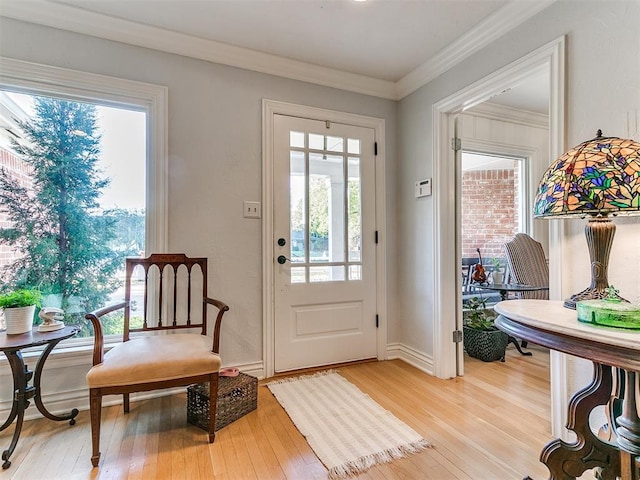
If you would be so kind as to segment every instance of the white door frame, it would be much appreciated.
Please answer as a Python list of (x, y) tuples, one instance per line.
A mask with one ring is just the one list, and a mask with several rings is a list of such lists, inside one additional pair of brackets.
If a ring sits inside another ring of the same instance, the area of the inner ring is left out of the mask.
[(274, 272), (273, 211), (273, 167), (274, 163), (273, 138), (273, 117), (277, 114), (346, 124), (374, 129), (377, 146), (377, 152), (375, 164), (375, 201), (376, 229), (378, 233), (378, 242), (376, 250), (376, 301), (379, 326), (377, 333), (377, 359), (382, 360), (387, 358), (387, 299), (386, 276), (386, 246), (385, 167), (385, 123), (383, 119), (263, 99), (262, 107), (262, 230), (263, 290), (263, 353), (264, 373), (267, 378), (274, 375), (274, 320), (275, 312), (273, 276)]
[[(562, 36), (503, 68), (447, 97), (433, 106), (432, 113), (434, 173), (434, 212), (435, 224), (433, 241), (435, 285), (433, 314), (434, 322), (434, 373), (441, 378), (451, 378), (456, 376), (456, 349), (451, 337), (456, 325), (456, 277), (457, 268), (456, 239), (455, 168), (455, 156), (450, 144), (452, 136), (450, 117), (485, 101), (494, 96), (523, 82), (529, 76), (548, 70), (550, 77), (550, 102), (549, 119), (550, 161), (558, 157), (565, 151), (565, 37)], [(552, 353), (551, 383), (552, 401), (552, 431), (561, 432), (567, 404), (564, 385), (560, 382), (566, 377), (566, 363), (563, 356)], [(561, 298), (562, 282), (562, 249), (564, 232), (562, 222), (553, 221), (550, 225), (549, 253), (550, 257), (550, 298), (555, 299)]]

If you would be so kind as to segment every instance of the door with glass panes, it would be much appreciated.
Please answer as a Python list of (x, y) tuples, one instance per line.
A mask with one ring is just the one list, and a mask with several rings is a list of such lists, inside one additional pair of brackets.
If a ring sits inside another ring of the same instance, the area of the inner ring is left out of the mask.
[(280, 115), (274, 115), (274, 265), (275, 317), (274, 322), (275, 372), (339, 363), (376, 357), (375, 180), (374, 129)]

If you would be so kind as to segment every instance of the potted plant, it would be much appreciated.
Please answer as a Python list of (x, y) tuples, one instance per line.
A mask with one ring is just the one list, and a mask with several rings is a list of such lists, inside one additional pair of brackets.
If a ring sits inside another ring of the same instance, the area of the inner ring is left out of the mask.
[(42, 295), (38, 290), (20, 289), (3, 294), (0, 294), (0, 306), (3, 310), (6, 324), (6, 332), (8, 335), (25, 333), (30, 331), (33, 325), (33, 321), (36, 307), (41, 305)]
[(494, 257), (490, 260), (493, 267), (493, 271), (491, 275), (492, 277), (492, 282), (495, 284), (499, 284), (503, 283), (504, 276), (503, 267), (503, 259), (499, 257)]
[(477, 297), (474, 297), (465, 304), (467, 309), (464, 313), (463, 336), (463, 343), (465, 350), (469, 356), (488, 362), (498, 360), (504, 361), (508, 337), (505, 333), (496, 328), (493, 321), (495, 317), (494, 312), (486, 308), (486, 299)]

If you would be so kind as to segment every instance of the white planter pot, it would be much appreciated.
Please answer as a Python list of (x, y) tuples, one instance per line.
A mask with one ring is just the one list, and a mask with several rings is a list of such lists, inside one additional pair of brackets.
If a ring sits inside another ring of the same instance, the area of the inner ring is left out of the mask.
[(503, 274), (502, 272), (494, 271), (492, 274), (492, 279), (494, 284), (501, 284), (503, 281)]
[(35, 312), (35, 305), (26, 307), (10, 308), (4, 308), (4, 313), (6, 325), (6, 332), (8, 335), (25, 333), (31, 331)]

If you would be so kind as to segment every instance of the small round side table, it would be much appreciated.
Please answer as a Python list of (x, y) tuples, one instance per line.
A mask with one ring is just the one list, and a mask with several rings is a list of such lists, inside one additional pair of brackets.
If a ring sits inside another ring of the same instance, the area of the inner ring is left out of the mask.
[[(4, 332), (0, 333), (0, 351), (5, 354), (12, 370), (14, 393), (12, 408), (8, 418), (0, 427), (1, 432), (10, 426), (17, 417), (14, 433), (9, 448), (3, 451), (2, 456), (3, 463), (1, 468), (6, 469), (10, 467), (11, 463), (9, 459), (16, 447), (22, 428), (25, 410), (30, 404), (29, 399), (33, 398), (37, 408), (46, 418), (57, 421), (70, 420), (70, 425), (74, 425), (78, 410), (74, 408), (70, 413), (58, 416), (51, 413), (46, 409), (42, 402), (40, 385), (43, 367), (48, 356), (58, 343), (77, 334), (80, 328), (73, 326), (67, 326), (59, 330), (48, 332), (39, 332), (35, 330), (26, 333), (14, 335), (8, 335)], [(22, 349), (44, 345), (45, 347), (37, 361), (35, 369), (31, 371), (25, 363), (21, 353)], [(33, 377), (33, 385), (28, 384)]]

